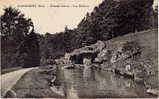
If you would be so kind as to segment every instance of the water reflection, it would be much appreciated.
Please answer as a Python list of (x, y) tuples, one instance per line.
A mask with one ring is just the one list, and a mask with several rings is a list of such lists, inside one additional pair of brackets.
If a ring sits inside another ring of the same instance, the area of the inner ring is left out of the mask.
[(89, 68), (87, 68), (83, 70), (71, 69), (69, 70), (65, 69), (61, 72), (63, 72), (63, 77), (66, 89), (67, 95), (69, 98), (73, 96), (75, 99), (75, 97), (78, 98), (78, 97), (83, 98), (91, 98), (104, 97), (102, 98), (111, 97), (150, 97), (147, 93), (146, 95), (146, 91), (143, 85), (136, 84), (133, 80), (124, 78), (120, 76), (114, 74), (114, 73), (106, 71), (101, 71), (93, 70)]

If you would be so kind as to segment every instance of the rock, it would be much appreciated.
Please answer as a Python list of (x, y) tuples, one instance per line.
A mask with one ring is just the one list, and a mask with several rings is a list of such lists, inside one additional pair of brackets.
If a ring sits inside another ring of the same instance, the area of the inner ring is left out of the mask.
[(70, 65), (62, 67), (62, 69), (71, 69), (75, 68), (74, 65)]
[(159, 95), (159, 90), (155, 89), (147, 89), (146, 93), (147, 92), (148, 94), (157, 95), (155, 96)]
[(104, 49), (102, 50), (98, 53), (97, 57), (94, 62), (98, 63), (102, 63), (108, 61), (110, 61), (112, 54), (111, 50)]
[(124, 73), (130, 77), (134, 77), (134, 73), (132, 72), (126, 71), (128, 72)]
[(99, 64), (103, 61), (99, 58), (95, 58), (94, 63), (99, 63)]
[(51, 87), (55, 85), (54, 82), (55, 84), (56, 76), (53, 76), (53, 77), (50, 82), (49, 85), (50, 87), (51, 85)]
[(145, 77), (144, 84), (146, 88), (151, 89), (158, 89), (159, 87), (158, 78), (157, 80), (158, 76), (158, 73), (154, 74), (156, 75)]
[(66, 63), (66, 59), (64, 58), (59, 58), (61, 59), (57, 59), (55, 60), (57, 65), (62, 65)]
[(152, 87), (149, 85), (144, 81), (144, 87), (145, 85), (146, 89), (150, 89)]
[(17, 93), (16, 95), (15, 91), (11, 90), (8, 90), (5, 95), (4, 98), (17, 98)]
[(101, 70), (102, 69), (100, 64), (92, 64), (91, 68), (97, 70)]
[(83, 60), (83, 64), (90, 65), (91, 63), (91, 59), (87, 58), (84, 58)]
[(121, 75), (125, 75), (126, 74), (124, 70), (119, 70), (119, 72)]
[(69, 53), (65, 53), (65, 54), (64, 58), (67, 59), (71, 58), (70, 57), (70, 54)]
[(144, 79), (137, 76), (134, 76), (134, 80), (137, 82), (143, 82), (144, 80)]
[(84, 67), (91, 67), (91, 63), (92, 65), (91, 59), (87, 58), (84, 58), (83, 61)]
[(64, 97), (65, 96), (63, 87), (59, 86), (59, 88), (55, 87), (57, 86), (53, 86), (49, 88), (51, 89), (51, 90), (57, 94)]
[(105, 49), (105, 45), (104, 42), (103, 42), (99, 40), (100, 41), (96, 41), (98, 42), (92, 46), (96, 51), (101, 51), (104, 47)]
[(125, 68), (126, 71), (130, 71), (131, 70), (131, 66), (130, 65), (126, 65)]
[(97, 56), (97, 55), (101, 50), (102, 52), (102, 50), (105, 46), (105, 45), (102, 41), (98, 41), (97, 43), (90, 46), (86, 46), (78, 49), (76, 49), (72, 52), (70, 53), (66, 53), (65, 56), (65, 60), (67, 61), (71, 61), (72, 63), (79, 64), (83, 64), (84, 60), (83, 62), (84, 58), (90, 58), (92, 63), (92, 61), (94, 61)]
[(145, 80), (147, 76), (145, 71), (141, 70), (135, 70), (134, 75), (134, 80), (137, 82), (143, 82), (144, 80), (144, 78)]
[(100, 51), (98, 55), (98, 57), (102, 57), (103, 58), (110, 53), (110, 50), (104, 49)]
[(56, 77), (55, 75), (51, 81), (51, 83), (54, 83), (56, 79)]

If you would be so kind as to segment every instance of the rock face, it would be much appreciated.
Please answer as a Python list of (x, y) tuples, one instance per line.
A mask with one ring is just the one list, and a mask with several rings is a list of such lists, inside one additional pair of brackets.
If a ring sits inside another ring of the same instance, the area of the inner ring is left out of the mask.
[(141, 47), (137, 42), (133, 41), (130, 41), (126, 42), (122, 42), (123, 44), (117, 49), (118, 50), (114, 52), (110, 61), (113, 65), (113, 68), (119, 73), (123, 75), (127, 75), (136, 78), (134, 79), (139, 79), (137, 75), (138, 75), (142, 72), (143, 73), (141, 69), (143, 68), (138, 68), (142, 66), (138, 66), (136, 65), (141, 63), (139, 61), (138, 63), (137, 57), (140, 57), (141, 53)]
[(130, 41), (126, 42), (121, 42), (124, 44), (121, 44), (121, 45), (118, 49), (113, 55), (111, 59), (111, 63), (114, 63), (118, 61), (119, 60), (124, 60), (128, 58), (131, 58), (132, 56), (132, 58), (140, 55), (141, 53), (141, 47), (137, 42), (133, 41)]
[(85, 60), (90, 60), (91, 62), (92, 63), (95, 59), (100, 51), (104, 48), (105, 44), (103, 42), (99, 41), (97, 43), (91, 46), (87, 46), (79, 49), (74, 50), (72, 53), (69, 53), (65, 54), (65, 58), (67, 61), (71, 61), (72, 63), (79, 64), (85, 64)]

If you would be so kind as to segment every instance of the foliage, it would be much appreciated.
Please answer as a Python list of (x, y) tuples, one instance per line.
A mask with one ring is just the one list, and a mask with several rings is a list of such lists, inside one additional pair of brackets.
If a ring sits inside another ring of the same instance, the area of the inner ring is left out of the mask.
[(5, 35), (7, 39), (11, 40), (15, 40), (16, 42), (16, 43), (23, 40), (25, 36), (26, 37), (28, 35), (30, 28), (34, 27), (33, 26), (33, 24), (31, 20), (32, 19), (28, 19), (24, 17), (24, 14), (21, 14), (21, 12), (14, 8), (10, 7), (9, 8), (5, 8), (4, 10), (4, 14), (1, 17), (1, 26), (2, 28), (1, 33), (4, 37)]
[[(26, 63), (31, 63), (32, 60), (31, 59), (38, 59), (38, 40), (36, 37), (37, 34), (34, 33), (34, 28), (33, 23), (31, 19), (25, 18), (25, 15), (23, 14), (18, 10), (14, 8), (10, 7), (4, 9), (4, 14), (0, 16), (1, 20), (1, 32), (2, 54), (2, 68), (12, 67), (17, 66), (24, 66), (28, 65), (29, 66), (33, 66), (33, 64), (28, 64)], [(31, 60), (29, 62), (25, 62), (29, 59)], [(38, 63), (35, 64), (38, 65)], [(35, 61), (38, 62), (37, 60)]]

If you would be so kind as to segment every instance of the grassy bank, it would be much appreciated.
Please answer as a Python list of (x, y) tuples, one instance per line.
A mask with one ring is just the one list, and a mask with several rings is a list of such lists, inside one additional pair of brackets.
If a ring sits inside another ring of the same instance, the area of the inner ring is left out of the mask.
[(61, 98), (61, 96), (57, 94), (50, 90), (50, 88), (49, 83), (52, 78), (55, 71), (50, 68), (52, 67), (47, 67), (49, 68), (41, 68), (33, 70), (32, 70), (28, 72), (24, 75), (22, 77), (12, 89), (14, 90), (17, 95), (18, 98), (41, 98), (45, 97), (46, 98), (48, 97)]

